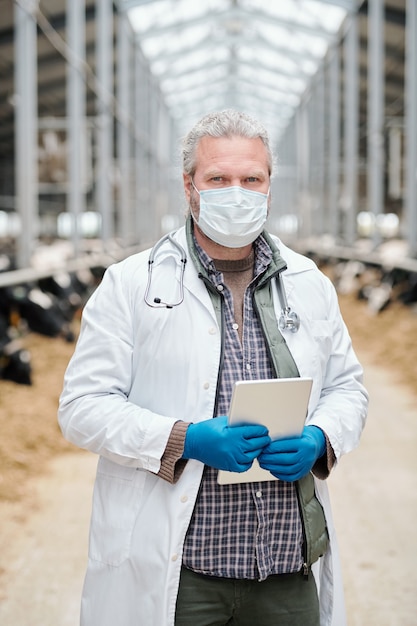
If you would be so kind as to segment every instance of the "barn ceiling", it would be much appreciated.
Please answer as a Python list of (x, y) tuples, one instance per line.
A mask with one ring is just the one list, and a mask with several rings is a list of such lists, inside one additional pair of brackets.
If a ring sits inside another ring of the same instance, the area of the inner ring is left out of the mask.
[[(118, 0), (115, 4), (114, 32), (116, 32), (117, 11), (127, 11), (138, 42), (162, 91), (165, 102), (181, 133), (207, 111), (231, 106), (258, 115), (273, 135), (278, 136), (289, 120), (331, 45), (349, 12), (357, 7), (359, 11), (360, 52), (361, 120), (366, 116), (367, 62), (367, 1), (357, 0), (232, 0)], [(14, 152), (14, 1), (0, 0), (0, 159), (6, 159)], [(405, 0), (385, 0), (385, 85), (386, 115), (403, 115)], [(42, 30), (38, 27), (38, 108), (40, 116), (64, 117), (66, 112), (66, 67), (62, 55)], [(50, 31), (65, 40), (66, 0), (39, 0), (39, 12)], [(86, 61), (94, 74), (96, 68), (96, 36), (95, 17), (96, 1), (86, 0)], [(93, 91), (87, 88), (87, 115), (96, 115), (96, 99)]]
[(348, 9), (354, 9), (355, 1), (288, 0), (284, 2), (257, 0), (212, 0), (200, 3), (190, 0), (156, 0), (152, 2), (136, 2), (121, 0), (120, 5), (131, 7), (129, 15), (141, 46), (151, 65), (152, 71), (158, 79), (171, 113), (180, 125), (189, 123), (191, 118), (199, 117), (208, 111), (232, 106), (260, 116), (271, 130), (278, 132), (288, 121), (331, 44), (335, 39)]

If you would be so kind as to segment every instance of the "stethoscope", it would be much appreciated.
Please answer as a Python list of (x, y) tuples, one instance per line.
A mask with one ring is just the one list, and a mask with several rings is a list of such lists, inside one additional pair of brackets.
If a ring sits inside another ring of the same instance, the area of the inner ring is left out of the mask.
[[(148, 265), (148, 279), (144, 297), (145, 303), (149, 306), (155, 308), (160, 308), (164, 307), (170, 309), (180, 305), (184, 299), (184, 273), (187, 260), (187, 255), (184, 249), (172, 236), (175, 231), (172, 232), (165, 235), (156, 243), (149, 254)], [(167, 240), (174, 246), (180, 267), (179, 296), (178, 301), (170, 303), (163, 301), (159, 297), (155, 297), (152, 302), (149, 299), (149, 293), (151, 285), (153, 267), (156, 254), (159, 249)]]
[[(150, 252), (148, 262), (148, 278), (144, 298), (145, 303), (149, 306), (155, 308), (160, 308), (164, 307), (170, 309), (180, 305), (184, 299), (184, 277), (185, 267), (187, 260), (187, 255), (184, 249), (173, 237), (175, 231), (163, 236), (155, 245)], [(174, 254), (178, 259), (180, 266), (179, 295), (177, 301), (168, 303), (159, 297), (155, 297), (152, 302), (149, 298), (152, 277), (152, 273), (156, 255), (159, 249), (167, 240), (174, 246), (175, 250)], [(278, 323), (281, 331), (289, 330), (294, 333), (298, 332), (300, 325), (300, 317), (289, 307), (283, 282), (280, 272), (277, 277), (277, 287), (281, 308), (281, 312)]]

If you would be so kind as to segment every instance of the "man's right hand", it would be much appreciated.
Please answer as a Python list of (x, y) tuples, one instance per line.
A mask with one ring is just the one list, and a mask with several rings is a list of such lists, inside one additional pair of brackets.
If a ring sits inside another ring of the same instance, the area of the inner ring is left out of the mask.
[(253, 461), (271, 441), (267, 428), (261, 425), (253, 425), (249, 424), (233, 426), (228, 426), (228, 416), (220, 416), (200, 422), (190, 424), (186, 433), (183, 458), (198, 460), (209, 466), (219, 469), (236, 472), (245, 472), (252, 466)]

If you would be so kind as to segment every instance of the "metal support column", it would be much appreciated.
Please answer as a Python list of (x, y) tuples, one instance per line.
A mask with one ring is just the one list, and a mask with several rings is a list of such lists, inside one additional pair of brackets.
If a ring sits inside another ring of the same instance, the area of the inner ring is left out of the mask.
[(158, 227), (160, 231), (162, 223), (169, 210), (169, 197), (168, 193), (169, 181), (169, 175), (170, 135), (171, 128), (168, 111), (165, 105), (158, 84), (158, 92), (160, 103), (160, 109), (158, 123), (158, 158), (157, 169), (159, 176), (158, 188), (157, 190), (159, 201), (159, 220)]
[(270, 216), (270, 225), (274, 225), (275, 230), (277, 224), (279, 224), (280, 218), (285, 212), (289, 204), (289, 181), (288, 172), (290, 168), (290, 152), (289, 137), (290, 129), (288, 126), (280, 139), (277, 151), (278, 155), (279, 155), (280, 165), (278, 169), (278, 176), (272, 179), (271, 184), (271, 194), (274, 201), (274, 208), (273, 215)]
[(134, 162), (134, 178), (135, 182), (134, 191), (134, 203), (135, 207), (134, 216), (134, 223), (135, 241), (142, 240), (141, 225), (140, 217), (142, 205), (142, 200), (141, 196), (142, 192), (141, 175), (143, 163), (143, 143), (140, 139), (142, 126), (141, 121), (141, 97), (142, 75), (141, 49), (137, 41), (134, 40), (134, 46), (133, 50), (134, 58), (134, 105), (135, 135), (135, 141), (133, 150)]
[(117, 146), (118, 158), (119, 180), (118, 209), (118, 220), (117, 231), (123, 245), (129, 243), (132, 236), (132, 230), (130, 204), (130, 122), (131, 114), (130, 107), (131, 99), (130, 92), (132, 65), (130, 61), (131, 28), (127, 13), (123, 12), (118, 15), (117, 52), (117, 89), (118, 111)]
[(315, 235), (322, 235), (329, 231), (326, 219), (324, 194), (325, 144), (325, 132), (324, 134), (325, 118), (324, 77), (323, 68), (321, 66), (317, 72), (314, 99), (315, 103), (314, 107), (315, 129), (315, 154), (311, 157), (316, 164), (313, 184), (314, 210), (314, 216), (313, 231)]
[(298, 200), (297, 204), (298, 212), (298, 229), (300, 237), (306, 237), (311, 235), (311, 228), (310, 209), (311, 203), (308, 186), (310, 177), (309, 173), (310, 171), (310, 142), (309, 129), (308, 108), (307, 104), (303, 99), (297, 109), (296, 114), (296, 120), (297, 180)]
[(159, 166), (158, 159), (158, 123), (160, 107), (160, 103), (156, 87), (156, 81), (150, 71), (149, 67), (147, 67), (148, 86), (147, 103), (149, 114), (148, 158), (149, 168), (150, 194), (150, 199), (148, 209), (148, 220), (150, 236), (154, 239), (160, 237), (160, 218), (158, 208), (158, 170)]
[(409, 249), (409, 255), (417, 258), (417, 3), (413, 0), (408, 0), (406, 7), (406, 118), (406, 214), (406, 225)]
[[(376, 217), (384, 212), (384, 172), (383, 168), (384, 152), (383, 142), (384, 110), (384, 72), (383, 68), (384, 58), (384, 43), (383, 39), (384, 29), (384, 0), (369, 0), (368, 7), (368, 38), (369, 42), (368, 67), (368, 83), (369, 87), (368, 108), (368, 194), (368, 210)], [(380, 241), (380, 237), (375, 229), (373, 240), (376, 246)]]
[(85, 97), (86, 97), (84, 64), (85, 60), (85, 5), (84, 0), (67, 0), (67, 39), (71, 54), (71, 60), (67, 67), (67, 88), (66, 92), (68, 125), (68, 151), (67, 155), (68, 163), (68, 182), (67, 209), (71, 216), (73, 253), (76, 258), (79, 254), (80, 244), (80, 215), (85, 211), (85, 195), (83, 189), (83, 179), (86, 168), (86, 126)]
[(289, 198), (288, 205), (285, 210), (285, 213), (294, 213), (296, 209), (297, 199), (297, 178), (296, 174), (297, 168), (296, 136), (296, 120), (293, 116), (290, 127), (289, 152), (289, 157), (288, 162), (290, 167), (289, 176)]
[(148, 134), (149, 130), (147, 104), (147, 83), (145, 61), (139, 45), (135, 45), (135, 121), (137, 129), (135, 147), (136, 211), (135, 209), (136, 239), (142, 242), (150, 242), (151, 240), (147, 226), (147, 217), (149, 209), (149, 176), (147, 152), (148, 145)]
[(33, 242), (38, 233), (39, 208), (38, 201), (37, 135), (37, 31), (35, 16), (38, 4), (37, 0), (22, 0), (15, 4), (15, 59), (15, 113), (16, 141), (15, 145), (16, 197), (16, 209), (20, 218), (20, 231), (17, 242), (17, 264), (19, 268), (29, 267), (33, 248)]
[(358, 42), (358, 16), (354, 14), (350, 17), (345, 38), (345, 69), (344, 112), (344, 190), (343, 207), (345, 214), (343, 229), (344, 241), (349, 245), (353, 245), (356, 239), (356, 222), (358, 199), (358, 137), (359, 133), (358, 126), (359, 111)]
[(170, 127), (169, 158), (168, 170), (169, 174), (169, 186), (168, 191), (169, 213), (174, 216), (173, 227), (176, 227), (183, 224), (184, 208), (184, 203), (181, 201), (184, 196), (182, 184), (182, 169), (181, 164), (178, 164), (178, 151), (179, 139), (177, 135), (176, 123), (172, 117), (170, 117)]
[(340, 98), (339, 83), (340, 77), (339, 62), (339, 51), (336, 44), (331, 51), (329, 63), (329, 133), (328, 156), (328, 213), (330, 224), (330, 231), (336, 243), (339, 237), (340, 233), (339, 196), (340, 149)]
[(113, 44), (112, 11), (113, 4), (112, 0), (96, 0), (97, 40), (97, 73), (99, 92), (97, 103), (97, 122), (98, 126), (97, 139), (97, 173), (96, 177), (97, 195), (97, 208), (102, 217), (102, 238), (104, 250), (108, 249), (110, 240), (114, 234), (113, 211), (113, 195), (112, 182), (113, 174), (112, 170), (113, 164), (113, 122), (112, 107), (113, 67), (112, 56)]

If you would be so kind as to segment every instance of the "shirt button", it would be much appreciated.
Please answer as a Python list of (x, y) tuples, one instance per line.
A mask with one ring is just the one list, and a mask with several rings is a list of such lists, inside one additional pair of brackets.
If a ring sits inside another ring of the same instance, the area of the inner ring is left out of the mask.
[(256, 497), (258, 498), (261, 498), (262, 496), (262, 491), (258, 490), (256, 493)]
[(224, 290), (224, 286), (221, 284), (220, 283), (217, 287), (217, 289), (220, 293), (221, 292)]
[(238, 330), (239, 327), (237, 323), (234, 323), (233, 322), (232, 327), (234, 330)]
[(251, 370), (251, 366), (250, 363), (247, 363), (246, 366), (246, 370), (249, 370), (247, 371)]

